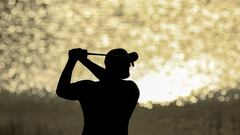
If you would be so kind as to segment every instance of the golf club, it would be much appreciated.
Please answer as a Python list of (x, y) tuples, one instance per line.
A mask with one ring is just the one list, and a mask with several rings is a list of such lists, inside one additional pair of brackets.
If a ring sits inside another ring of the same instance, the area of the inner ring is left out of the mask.
[[(127, 57), (130, 61), (133, 67), (134, 65), (134, 63), (132, 63), (138, 59), (138, 54), (135, 52), (131, 52), (133, 53), (129, 53), (129, 54), (125, 56), (119, 55), (112, 55), (110, 56), (119, 57)], [(90, 55), (102, 56), (106, 56), (108, 54), (96, 53), (92, 53), (88, 52), (87, 54)]]
[[(121, 57), (126, 57), (131, 58), (129, 59), (133, 62), (137, 60), (138, 58), (138, 54), (135, 52), (131, 52), (133, 53), (129, 53), (127, 56), (117, 55), (112, 55), (110, 56)], [(108, 54), (96, 53), (91, 53), (89, 52), (86, 54), (91, 55), (101, 56), (105, 56)]]

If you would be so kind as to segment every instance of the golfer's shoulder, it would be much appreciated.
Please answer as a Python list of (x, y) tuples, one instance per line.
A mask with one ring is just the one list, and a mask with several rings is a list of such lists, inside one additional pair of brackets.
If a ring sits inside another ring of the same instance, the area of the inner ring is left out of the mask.
[(126, 85), (131, 88), (134, 89), (138, 89), (137, 85), (134, 81), (130, 80), (125, 80)]
[(129, 80), (126, 81), (128, 91), (127, 92), (129, 96), (129, 94), (133, 96), (130, 97), (134, 97), (138, 98), (140, 94), (137, 84), (133, 81)]
[(76, 82), (73, 84), (80, 86), (93, 86), (97, 83), (95, 81), (89, 80), (81, 80)]

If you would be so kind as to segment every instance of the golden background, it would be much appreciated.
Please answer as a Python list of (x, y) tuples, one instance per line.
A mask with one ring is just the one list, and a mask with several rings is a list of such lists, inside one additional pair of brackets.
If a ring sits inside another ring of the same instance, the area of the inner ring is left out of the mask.
[[(96, 52), (105, 53), (114, 48), (124, 48), (129, 52), (134, 51), (138, 52), (140, 58), (132, 69), (132, 79), (138, 83), (141, 92), (140, 103), (159, 103), (166, 105), (165, 101), (172, 101), (178, 98), (184, 97), (193, 104), (199, 100), (194, 96), (200, 96), (202, 100), (212, 96), (211, 91), (222, 91), (219, 101), (229, 101), (230, 99), (225, 97), (227, 89), (239, 88), (240, 68), (240, 45), (239, 41), (240, 37), (240, 1), (234, 0), (120, 0), (29, 0), (1, 0), (0, 3), (0, 72), (0, 89), (19, 93), (23, 91), (31, 90), (33, 93), (44, 96), (43, 91), (54, 92), (57, 84), (58, 79), (67, 59), (67, 50), (80, 47), (86, 49), (90, 52)], [(73, 81), (81, 79), (95, 79), (81, 65), (77, 65), (74, 72)], [(103, 58), (90, 56), (89, 58), (103, 66)], [(184, 102), (176, 102), (180, 107)], [(239, 98), (239, 95), (234, 95), (235, 100)]]

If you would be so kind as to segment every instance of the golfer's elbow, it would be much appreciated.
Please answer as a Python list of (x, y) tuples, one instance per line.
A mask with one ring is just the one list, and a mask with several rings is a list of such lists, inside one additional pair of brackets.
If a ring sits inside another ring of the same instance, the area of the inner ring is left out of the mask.
[(66, 92), (64, 91), (66, 91), (66, 87), (62, 87), (58, 86), (56, 90), (56, 92), (57, 96), (61, 97), (65, 97), (64, 96)]
[(60, 97), (62, 97), (62, 93), (63, 93), (61, 89), (59, 88), (57, 88), (56, 91), (56, 95)]
[(73, 94), (70, 90), (69, 92), (69, 87), (65, 87), (61, 88), (57, 88), (56, 91), (57, 96), (68, 100), (76, 100), (76, 96), (74, 92)]

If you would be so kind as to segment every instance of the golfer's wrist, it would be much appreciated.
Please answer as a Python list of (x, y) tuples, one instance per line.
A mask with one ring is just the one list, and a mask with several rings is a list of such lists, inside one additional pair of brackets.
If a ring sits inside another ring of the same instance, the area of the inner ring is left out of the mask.
[(88, 58), (83, 58), (85, 59), (77, 59), (83, 64), (85, 64), (90, 61)]
[(68, 63), (74, 63), (75, 64), (78, 60), (77, 59), (69, 58), (68, 59)]

